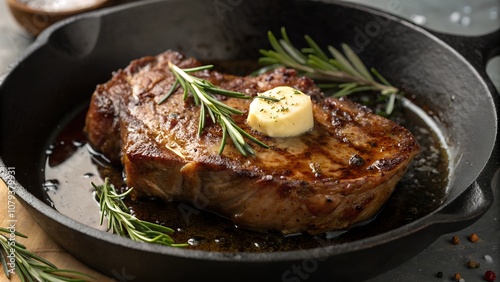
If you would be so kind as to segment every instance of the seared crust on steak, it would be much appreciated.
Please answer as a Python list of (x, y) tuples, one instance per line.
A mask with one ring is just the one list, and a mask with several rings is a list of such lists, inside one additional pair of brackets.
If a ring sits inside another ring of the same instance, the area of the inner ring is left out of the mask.
[[(223, 154), (218, 154), (222, 134), (218, 125), (208, 122), (201, 136), (197, 135), (199, 110), (190, 99), (184, 102), (180, 88), (164, 103), (157, 104), (173, 85), (174, 78), (168, 67), (168, 60), (182, 68), (201, 65), (196, 59), (186, 58), (176, 52), (168, 51), (155, 57), (145, 57), (134, 61), (126, 68), (115, 73), (110, 81), (98, 86), (92, 98), (86, 121), (85, 131), (93, 148), (107, 156), (112, 162), (123, 163), (127, 185), (134, 188), (138, 196), (142, 195), (189, 202), (199, 208), (207, 209), (229, 218), (236, 224), (256, 230), (277, 230), (285, 234), (307, 232), (312, 234), (345, 228), (374, 216), (388, 198), (414, 156), (418, 153), (419, 147), (411, 133), (406, 129), (389, 120), (374, 114), (368, 109), (346, 99), (325, 98), (310, 78), (298, 76), (294, 70), (281, 68), (256, 77), (240, 77), (205, 70), (196, 74), (223, 88), (254, 95), (279, 86), (291, 86), (311, 96), (313, 101), (314, 128), (305, 134), (288, 138), (271, 138), (252, 131), (245, 122), (247, 114), (234, 116), (235, 123), (271, 147), (267, 149), (251, 144), (256, 152), (255, 156), (243, 157), (229, 140)], [(250, 100), (220, 97), (224, 102), (247, 113)]]

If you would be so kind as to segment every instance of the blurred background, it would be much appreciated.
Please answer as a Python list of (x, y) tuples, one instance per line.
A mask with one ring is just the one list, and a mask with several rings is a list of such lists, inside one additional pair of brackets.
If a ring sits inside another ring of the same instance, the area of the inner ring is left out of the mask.
[[(346, 0), (343, 2), (352, 2), (372, 7), (397, 15), (425, 28), (444, 33), (450, 34), (470, 36), (478, 36), (490, 33), (500, 28), (500, 18), (499, 14), (500, 6), (500, 0), (482, 0), (478, 1), (466, 0), (442, 0), (438, 1), (430, 0)], [(487, 71), (498, 91), (500, 88), (500, 56), (496, 56), (487, 63)], [(500, 46), (500, 37), (499, 39), (499, 48)]]
[[(437, 1), (429, 0), (344, 0), (348, 2), (353, 2), (373, 7), (402, 17), (418, 25), (437, 31), (445, 33), (472, 36), (477, 36), (489, 33), (500, 28), (500, 0), (482, 0), (478, 1), (466, 0), (443, 0)], [(0, 2), (0, 73), (4, 73), (8, 66), (14, 62), (35, 38), (24, 30), (14, 19), (7, 6), (7, 1), (18, 1), (25, 2), (29, 0), (5, 0)], [(496, 87), (500, 90), (500, 55), (489, 61), (487, 71)], [(115, 0), (113, 5), (120, 5), (134, 0)], [(48, 2), (53, 0), (38, 0)]]

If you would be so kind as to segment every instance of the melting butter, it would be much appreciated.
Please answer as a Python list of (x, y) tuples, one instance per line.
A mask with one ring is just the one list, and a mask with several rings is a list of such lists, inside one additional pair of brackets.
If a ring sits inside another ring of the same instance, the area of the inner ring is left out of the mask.
[(313, 128), (314, 124), (311, 97), (300, 91), (291, 87), (285, 86), (280, 86), (259, 94), (260, 98), (256, 96), (250, 105), (247, 120), (248, 125), (253, 129), (261, 133), (271, 137), (290, 137), (302, 134)]

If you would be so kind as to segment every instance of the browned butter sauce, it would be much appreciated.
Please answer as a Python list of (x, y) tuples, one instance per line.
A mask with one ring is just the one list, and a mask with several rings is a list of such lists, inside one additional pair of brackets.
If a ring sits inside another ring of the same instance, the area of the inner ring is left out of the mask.
[[(189, 243), (189, 248), (203, 250), (227, 252), (266, 252), (304, 249), (357, 240), (386, 232), (411, 222), (428, 214), (440, 206), (445, 197), (448, 180), (448, 160), (446, 150), (441, 137), (432, 125), (431, 119), (426, 119), (424, 113), (411, 102), (407, 102), (393, 119), (410, 130), (416, 137), (421, 147), (421, 152), (414, 160), (407, 172), (386, 204), (374, 219), (347, 230), (332, 232), (315, 236), (301, 234), (301, 235), (286, 236), (273, 232), (262, 233), (244, 229), (234, 225), (228, 220), (185, 203), (173, 202), (165, 203), (155, 199), (141, 199), (136, 202), (125, 199), (131, 210), (138, 218), (167, 226), (176, 230), (172, 235), (176, 243)], [(104, 177), (109, 177), (116, 187), (126, 188), (122, 174), (122, 167), (112, 167), (104, 157), (93, 152), (87, 144), (82, 131), (86, 108), (76, 111), (60, 124), (48, 146), (46, 153), (46, 161), (44, 169), (45, 181), (42, 186), (47, 196), (46, 201), (61, 213), (92, 227), (105, 230), (99, 223), (100, 215), (98, 205), (95, 199), (91, 183), (102, 184)]]

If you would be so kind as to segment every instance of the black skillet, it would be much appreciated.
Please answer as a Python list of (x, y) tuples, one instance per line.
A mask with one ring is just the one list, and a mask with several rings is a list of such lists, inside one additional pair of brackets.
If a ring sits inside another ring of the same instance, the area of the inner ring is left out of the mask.
[[(202, 280), (275, 281), (323, 280), (337, 278), (349, 281), (366, 279), (401, 264), (425, 248), (441, 235), (466, 227), (483, 214), (493, 202), (492, 189), (499, 184), (491, 179), (499, 169), (498, 120), (499, 97), (484, 71), (484, 63), (492, 53), (498, 33), (471, 41), (449, 36), (443, 37), (463, 53), (464, 57), (431, 33), (393, 16), (374, 10), (349, 4), (297, 1), (224, 1), (146, 1), (80, 16), (53, 27), (41, 34), (5, 79), (0, 88), (0, 169), (2, 179), (8, 180), (7, 167), (15, 168), (15, 181), (9, 181), (9, 187), (16, 191), (18, 198), (44, 230), (58, 243), (85, 263), (107, 275), (124, 273), (138, 281), (198, 281)], [(396, 85), (411, 90), (417, 104), (429, 112), (448, 146), (450, 157), (450, 177), (446, 198), (438, 209), (419, 219), (390, 231), (351, 242), (296, 251), (268, 253), (220, 253), (178, 249), (138, 243), (90, 228), (62, 215), (46, 204), (41, 188), (44, 151), (47, 141), (59, 122), (70, 112), (87, 102), (96, 85), (109, 79), (111, 72), (127, 65), (130, 60), (146, 55), (156, 54), (170, 48), (201, 59), (257, 59), (259, 48), (269, 48), (265, 35), (268, 30), (278, 31), (280, 26), (286, 26), (293, 40), (301, 40), (302, 34), (310, 34), (322, 46), (344, 42), (354, 47), (366, 64), (375, 67)]]

